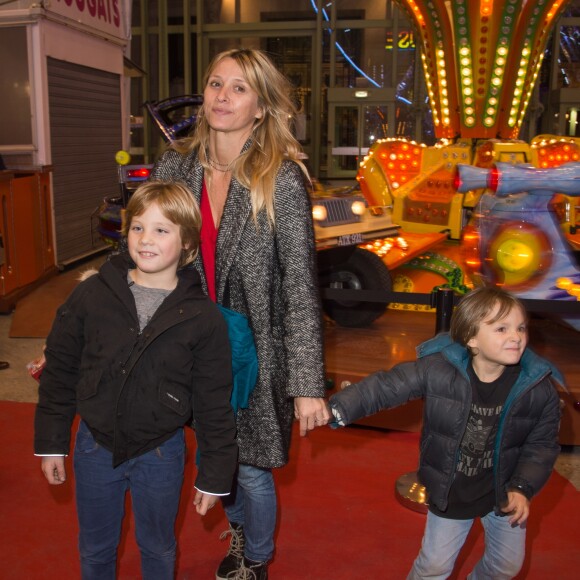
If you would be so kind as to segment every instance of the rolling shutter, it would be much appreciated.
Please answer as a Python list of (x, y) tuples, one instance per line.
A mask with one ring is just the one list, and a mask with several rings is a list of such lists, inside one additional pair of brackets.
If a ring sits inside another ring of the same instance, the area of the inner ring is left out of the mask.
[(96, 230), (97, 223), (95, 212), (105, 196), (118, 195), (119, 189), (114, 155), (122, 146), (121, 91), (121, 80), (119, 75), (59, 60), (48, 58), (48, 79), (50, 128), (53, 174), (53, 196), (57, 258), (59, 266), (72, 262), (105, 247)]

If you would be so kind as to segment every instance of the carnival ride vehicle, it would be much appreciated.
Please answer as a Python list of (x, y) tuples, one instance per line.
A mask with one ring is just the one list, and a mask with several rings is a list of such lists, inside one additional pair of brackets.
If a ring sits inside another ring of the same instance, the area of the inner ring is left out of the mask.
[[(580, 296), (580, 271), (575, 255), (571, 251), (557, 214), (550, 204), (556, 192), (573, 197), (580, 197), (580, 162), (565, 164), (555, 168), (538, 168), (525, 164), (496, 163), (490, 170), (467, 165), (458, 165), (457, 190), (461, 192), (485, 189), (471, 220), (463, 234), (464, 262), (475, 284), (500, 286), (524, 299), (558, 300), (575, 303)], [(562, 319), (575, 329), (580, 331), (580, 315), (564, 315)]]
[[(489, 169), (498, 163), (520, 164), (524, 162), (543, 169), (580, 160), (580, 138), (540, 135), (528, 143), (518, 137), (537, 77), (550, 31), (556, 18), (567, 3), (547, 0), (456, 1), (450, 11), (444, 0), (404, 0), (403, 4), (415, 23), (423, 50), (422, 61), (437, 143), (431, 146), (399, 138), (376, 140), (361, 163), (357, 176), (363, 195), (373, 204), (392, 207), (393, 221), (401, 226), (401, 235), (444, 235), (445, 241), (409, 261), (393, 273), (393, 290), (429, 292), (438, 281), (462, 294), (472, 283), (462, 261), (460, 248), (465, 230), (472, 217), (485, 188), (458, 191), (453, 183), (459, 163)], [(555, 191), (548, 210), (556, 212), (562, 228), (572, 245), (580, 247), (577, 237), (578, 206), (575, 200), (564, 193)]]

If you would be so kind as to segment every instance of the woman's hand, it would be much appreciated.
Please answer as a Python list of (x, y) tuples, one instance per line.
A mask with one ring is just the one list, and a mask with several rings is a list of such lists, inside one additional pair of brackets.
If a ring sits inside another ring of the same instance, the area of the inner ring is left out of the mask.
[(321, 398), (307, 397), (295, 397), (294, 404), (295, 417), (300, 423), (300, 435), (305, 436), (310, 431), (317, 427), (326, 425), (329, 421), (331, 417), (325, 399)]

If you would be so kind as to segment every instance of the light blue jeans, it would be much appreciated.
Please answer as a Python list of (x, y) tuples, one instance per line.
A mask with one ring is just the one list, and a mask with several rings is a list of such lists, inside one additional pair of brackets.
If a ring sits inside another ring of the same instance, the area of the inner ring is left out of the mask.
[[(428, 511), (427, 520), (421, 549), (406, 580), (417, 580), (427, 578), (436, 580), (448, 578), (451, 574), (457, 557), (473, 524), (474, 519), (462, 520), (442, 518)], [(517, 575), (523, 564), (525, 553), (525, 542), (526, 530), (525, 525), (512, 527), (509, 523), (509, 517), (502, 517), (491, 512), (481, 519), (485, 534), (485, 552), (468, 577), (469, 580), (507, 580)]]
[(250, 560), (262, 562), (270, 561), (274, 552), (274, 534), (276, 523), (277, 500), (273, 477), (271, 470), (263, 469), (241, 463), (238, 467), (237, 480), (233, 493), (223, 499), (224, 509), (229, 522), (243, 525), (245, 540), (244, 556)]
[(116, 574), (117, 552), (124, 514), (126, 492), (130, 491), (135, 522), (135, 533), (141, 556), (141, 571), (143, 580), (173, 580), (177, 545), (174, 529), (183, 480), (185, 453), (184, 429), (178, 430), (176, 434), (163, 444), (149, 452), (127, 461), (115, 468), (112, 467), (112, 454), (97, 443), (85, 423), (81, 420), (77, 434), (74, 457), (77, 508), (79, 524), (79, 548), (81, 560), (81, 575), (83, 580), (115, 580)]

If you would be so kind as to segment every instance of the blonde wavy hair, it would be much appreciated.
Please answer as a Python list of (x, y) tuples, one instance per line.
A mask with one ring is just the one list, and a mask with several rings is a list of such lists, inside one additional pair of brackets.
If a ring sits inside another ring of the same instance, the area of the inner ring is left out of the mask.
[[(256, 119), (252, 132), (251, 143), (245, 152), (233, 163), (232, 174), (235, 179), (250, 191), (254, 218), (261, 209), (265, 208), (271, 225), (275, 223), (274, 208), (274, 187), (276, 175), (283, 161), (287, 159), (293, 160), (299, 165), (308, 180), (308, 172), (301, 160), (302, 154), (301, 146), (292, 133), (292, 124), (296, 116), (296, 108), (291, 97), (293, 90), (291, 83), (280, 72), (263, 51), (253, 49), (238, 48), (222, 52), (214, 57), (204, 76), (203, 85), (205, 87), (212, 72), (221, 61), (228, 58), (233, 59), (241, 69), (247, 84), (258, 94), (258, 105), (263, 111), (262, 118)], [(176, 142), (172, 145), (180, 153), (187, 154), (197, 150), (201, 164), (206, 170), (211, 170), (208, 158), (210, 128), (201, 106), (195, 127), (191, 136)]]
[(151, 180), (140, 185), (132, 195), (124, 212), (121, 234), (126, 238), (129, 232), (133, 218), (142, 215), (155, 202), (165, 217), (180, 228), (180, 237), (184, 248), (177, 267), (181, 268), (193, 262), (198, 252), (200, 241), (201, 215), (197, 201), (187, 187), (177, 182), (169, 182), (158, 180)]

